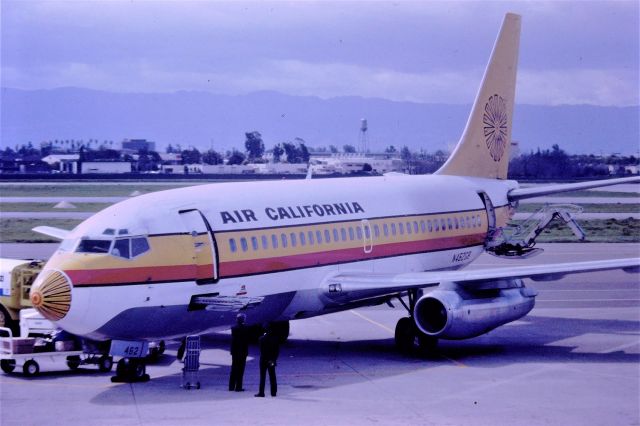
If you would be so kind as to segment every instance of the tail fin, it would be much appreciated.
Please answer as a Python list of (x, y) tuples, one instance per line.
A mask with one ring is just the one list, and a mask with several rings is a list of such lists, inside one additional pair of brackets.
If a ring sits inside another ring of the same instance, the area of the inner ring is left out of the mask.
[(509, 156), (517, 68), (521, 20), (519, 15), (508, 13), (505, 17), (484, 75), (482, 82), (462, 136), (453, 152), (445, 164), (435, 174), (484, 177), (489, 178), (506, 179), (508, 170)]

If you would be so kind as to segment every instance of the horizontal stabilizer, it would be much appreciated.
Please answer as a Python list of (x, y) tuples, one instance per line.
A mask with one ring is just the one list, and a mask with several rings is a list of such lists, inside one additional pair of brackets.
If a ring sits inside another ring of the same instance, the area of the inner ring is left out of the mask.
[(32, 231), (49, 236), (56, 238), (61, 240), (66, 238), (70, 232), (70, 231), (58, 228), (47, 226), (39, 226), (31, 229)]
[(621, 184), (640, 183), (640, 177), (629, 177), (627, 178), (609, 179), (576, 183), (552, 185), (513, 189), (508, 195), (509, 201), (515, 201), (523, 199), (549, 195), (564, 192), (589, 189)]

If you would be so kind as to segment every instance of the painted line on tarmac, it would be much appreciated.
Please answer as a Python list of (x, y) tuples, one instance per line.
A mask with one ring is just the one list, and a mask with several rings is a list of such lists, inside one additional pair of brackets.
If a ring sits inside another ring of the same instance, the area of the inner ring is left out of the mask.
[[(355, 315), (366, 321), (371, 323), (387, 331), (392, 335), (395, 335), (395, 331), (385, 325), (373, 320), (358, 312), (352, 310), (348, 311)], [(459, 367), (467, 367), (466, 365), (454, 359), (448, 357), (438, 352), (439, 356), (451, 362), (455, 365)]]
[(366, 321), (378, 326), (379, 327), (387, 331), (394, 336), (395, 332), (393, 329), (392, 329), (383, 324), (371, 319), (360, 313), (352, 310), (350, 312), (354, 315), (355, 315)]
[(640, 345), (640, 340), (637, 341), (621, 345), (598, 352), (601, 354), (606, 354), (615, 352), (619, 351), (635, 346)]

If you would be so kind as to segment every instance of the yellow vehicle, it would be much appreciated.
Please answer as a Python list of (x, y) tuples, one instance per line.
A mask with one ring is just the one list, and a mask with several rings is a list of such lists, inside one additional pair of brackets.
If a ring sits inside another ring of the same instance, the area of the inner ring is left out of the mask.
[(4, 259), (0, 259), (0, 327), (6, 327), (11, 329), (14, 334), (17, 334), (19, 329), (19, 313), (21, 309), (32, 307), (29, 297), (32, 284), (44, 265), (43, 261)]

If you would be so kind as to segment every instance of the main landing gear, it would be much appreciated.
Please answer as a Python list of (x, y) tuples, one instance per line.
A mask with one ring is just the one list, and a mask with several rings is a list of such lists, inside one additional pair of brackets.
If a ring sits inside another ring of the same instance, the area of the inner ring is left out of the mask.
[(111, 382), (125, 382), (129, 383), (136, 382), (145, 382), (151, 379), (146, 372), (146, 364), (144, 358), (123, 358), (118, 361), (116, 369), (116, 376), (111, 378)]
[(434, 354), (437, 347), (438, 338), (427, 335), (420, 331), (416, 325), (413, 315), (415, 305), (417, 298), (417, 290), (408, 290), (409, 305), (400, 297), (397, 298), (407, 310), (410, 317), (403, 317), (397, 323), (395, 330), (395, 343), (398, 350), (405, 355), (415, 355), (423, 357), (429, 356)]

